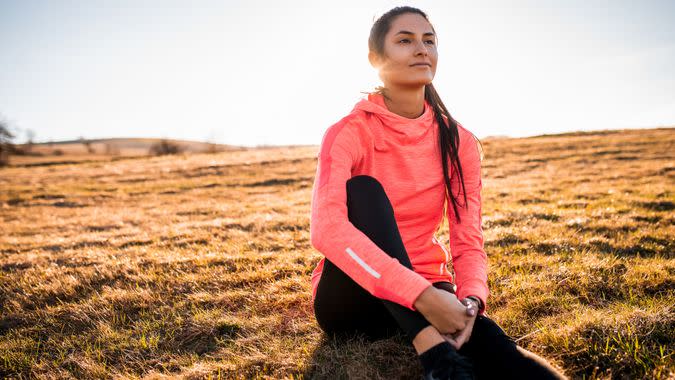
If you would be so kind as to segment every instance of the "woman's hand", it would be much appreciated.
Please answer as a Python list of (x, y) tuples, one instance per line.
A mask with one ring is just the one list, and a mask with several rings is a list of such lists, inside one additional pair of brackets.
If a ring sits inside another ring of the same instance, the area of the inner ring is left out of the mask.
[(467, 324), (466, 328), (454, 334), (442, 334), (443, 338), (447, 341), (457, 350), (461, 348), (463, 344), (469, 341), (475, 321), (477, 316), (473, 316)]
[(453, 334), (461, 330), (464, 330), (472, 318), (470, 314), (472, 307), (468, 308), (458, 300), (454, 294), (447, 291), (438, 289), (434, 286), (430, 286), (424, 290), (414, 303), (414, 307), (442, 334)]
[(442, 334), (443, 338), (447, 341), (458, 351), (463, 345), (465, 343), (469, 341), (476, 318), (474, 315), (470, 320), (465, 329), (457, 333), (453, 334)]
[(447, 341), (457, 350), (461, 348), (463, 344), (469, 341), (475, 321), (477, 317), (478, 311), (478, 304), (476, 301), (469, 298), (466, 298), (461, 301), (461, 303), (467, 305), (467, 311), (471, 311), (471, 318), (466, 327), (466, 328), (454, 334), (442, 334), (443, 338)]

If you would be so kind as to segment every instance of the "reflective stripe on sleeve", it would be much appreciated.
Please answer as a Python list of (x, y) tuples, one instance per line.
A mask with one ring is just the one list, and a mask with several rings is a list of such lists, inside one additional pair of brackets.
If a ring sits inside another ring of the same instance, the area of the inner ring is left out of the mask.
[(349, 247), (346, 247), (346, 252), (360, 265), (370, 274), (374, 277), (380, 279), (381, 275), (366, 263)]

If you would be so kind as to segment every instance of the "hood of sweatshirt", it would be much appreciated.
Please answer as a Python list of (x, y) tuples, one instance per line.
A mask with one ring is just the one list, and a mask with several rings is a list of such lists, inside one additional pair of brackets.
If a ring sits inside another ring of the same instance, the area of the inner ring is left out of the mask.
[(376, 121), (371, 127), (375, 140), (375, 148), (379, 150), (386, 150), (390, 144), (401, 145), (405, 145), (414, 144), (425, 138), (432, 129), (435, 123), (434, 112), (432, 106), (425, 100), (423, 114), (418, 117), (413, 119), (404, 117), (389, 111), (385, 103), (383, 95), (378, 93), (369, 93), (366, 98), (361, 99), (354, 107), (354, 110), (361, 110), (371, 115)]

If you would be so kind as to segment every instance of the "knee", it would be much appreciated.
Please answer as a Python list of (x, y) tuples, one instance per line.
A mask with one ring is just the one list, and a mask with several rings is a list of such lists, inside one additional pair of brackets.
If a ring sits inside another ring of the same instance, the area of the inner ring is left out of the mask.
[(360, 175), (350, 178), (347, 182), (347, 190), (348, 204), (352, 206), (367, 206), (370, 210), (377, 209), (388, 210), (391, 208), (389, 199), (382, 184), (374, 177), (367, 175)]
[(364, 189), (371, 189), (380, 190), (384, 191), (382, 184), (375, 178), (369, 175), (358, 175), (351, 178), (347, 181), (347, 187), (348, 191), (358, 191)]
[(482, 346), (488, 347), (497, 351), (515, 351), (517, 346), (515, 341), (493, 320), (482, 315), (478, 315), (474, 323), (473, 332), (471, 338), (478, 344)]

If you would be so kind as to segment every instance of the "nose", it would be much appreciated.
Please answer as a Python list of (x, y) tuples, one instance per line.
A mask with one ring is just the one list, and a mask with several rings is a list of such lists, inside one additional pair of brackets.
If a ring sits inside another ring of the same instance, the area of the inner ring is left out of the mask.
[(419, 55), (421, 54), (424, 56), (428, 55), (427, 47), (426, 46), (424, 42), (425, 41), (419, 42), (419, 40), (416, 44), (415, 55)]

